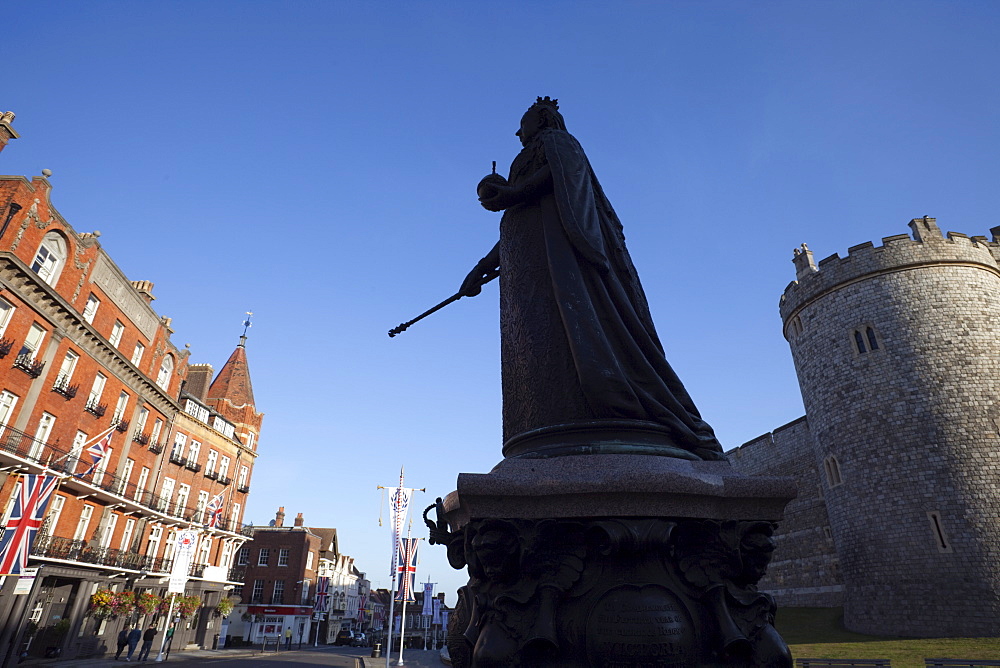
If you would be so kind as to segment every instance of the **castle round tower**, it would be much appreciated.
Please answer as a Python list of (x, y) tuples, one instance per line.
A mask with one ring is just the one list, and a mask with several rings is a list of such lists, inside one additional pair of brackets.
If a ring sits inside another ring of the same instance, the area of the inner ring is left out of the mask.
[(795, 363), (843, 577), (846, 625), (852, 630), (872, 634), (928, 636), (943, 635), (1000, 636), (1000, 263), (999, 227), (992, 240), (953, 233), (943, 237), (934, 219), (926, 217), (909, 222), (913, 233), (884, 238), (879, 248), (868, 242), (851, 248), (846, 259), (833, 255), (816, 265), (804, 244), (795, 254), (797, 280), (786, 287), (779, 309)]

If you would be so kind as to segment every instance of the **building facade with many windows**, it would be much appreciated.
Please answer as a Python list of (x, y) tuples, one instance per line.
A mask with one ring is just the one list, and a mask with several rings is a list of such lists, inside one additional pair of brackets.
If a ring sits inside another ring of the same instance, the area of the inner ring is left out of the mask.
[[(3, 577), (0, 597), (0, 647), (33, 654), (55, 645), (64, 657), (100, 654), (111, 646), (122, 622), (149, 623), (153, 617), (105, 619), (85, 615), (95, 591), (164, 593), (179, 531), (190, 528), (199, 534), (185, 594), (200, 597), (201, 608), (178, 624), (174, 645), (210, 643), (217, 620), (212, 608), (242, 581), (231, 561), (247, 539), (240, 521), (249, 490), (262, 416), (254, 407), (243, 339), (214, 380), (210, 365), (189, 365), (189, 352), (171, 343), (171, 321), (152, 310), (153, 283), (129, 280), (100, 245), (98, 233), (77, 233), (50, 203), (51, 185), (46, 177), (0, 176), (0, 511), (10, 514), (13, 498), (27, 474), (45, 473), (60, 478), (30, 553), (29, 567), (40, 569), (28, 596), (13, 596), (18, 577)], [(94, 461), (92, 446), (110, 433), (103, 456)]]

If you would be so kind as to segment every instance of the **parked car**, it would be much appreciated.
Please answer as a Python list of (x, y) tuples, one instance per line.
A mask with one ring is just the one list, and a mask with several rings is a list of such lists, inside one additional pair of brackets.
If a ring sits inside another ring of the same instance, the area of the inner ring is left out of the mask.
[(367, 640), (365, 634), (361, 632), (355, 632), (350, 644), (355, 647), (362, 647), (367, 646)]
[(338, 646), (345, 645), (351, 645), (354, 638), (354, 633), (349, 630), (341, 630), (338, 634), (335, 640), (334, 645)]

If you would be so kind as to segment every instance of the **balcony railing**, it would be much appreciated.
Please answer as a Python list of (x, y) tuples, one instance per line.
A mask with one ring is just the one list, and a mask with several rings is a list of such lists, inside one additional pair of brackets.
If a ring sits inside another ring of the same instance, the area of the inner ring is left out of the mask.
[(238, 492), (246, 494), (250, 492), (250, 487), (247, 485), (242, 485), (237, 488)]
[(105, 415), (107, 408), (107, 404), (100, 404), (98, 398), (91, 398), (87, 403), (83, 409), (97, 417), (102, 417)]
[(213, 469), (206, 469), (204, 472), (204, 477), (209, 478), (213, 480), (217, 480), (219, 476), (217, 471)]
[(35, 360), (29, 353), (22, 353), (16, 357), (13, 367), (23, 371), (33, 378), (38, 378), (41, 374), (45, 366), (45, 362), (39, 360)]
[(169, 459), (170, 463), (178, 465), (183, 466), (187, 463), (187, 459), (176, 452), (171, 452)]
[(155, 441), (148, 444), (148, 449), (155, 454), (159, 454), (163, 452), (164, 446), (162, 443), (156, 442)]
[(199, 472), (201, 469), (201, 465), (192, 460), (188, 460), (185, 464), (185, 468), (191, 471), (195, 472)]
[(139, 571), (163, 573), (169, 572), (172, 560), (141, 555), (129, 550), (94, 547), (88, 545), (88, 541), (71, 539), (46, 535), (38, 535), (30, 552), (35, 556), (74, 561), (85, 563), (129, 569)]
[[(6, 453), (48, 468), (53, 471), (65, 473), (73, 477), (66, 484), (91, 486), (122, 497), (147, 508), (188, 521), (201, 523), (205, 511), (190, 507), (177, 507), (174, 499), (162, 497), (146, 489), (139, 489), (135, 483), (108, 472), (102, 475), (97, 483), (91, 475), (84, 475), (90, 468), (92, 463), (88, 455), (86, 460), (65, 450), (35, 439), (26, 433), (8, 426), (0, 430), (0, 454)], [(231, 519), (224, 516), (219, 518), (215, 528), (225, 531), (240, 531), (238, 526), (234, 527)]]
[(220, 484), (227, 486), (231, 484), (232, 480), (231, 478), (224, 476), (219, 476), (217, 480)]
[(229, 573), (228, 571), (227, 579), (232, 582), (245, 582), (246, 568), (245, 566), (235, 566), (230, 568)]
[(56, 380), (51, 390), (63, 396), (68, 400), (75, 397), (79, 389), (79, 385), (70, 385), (69, 380), (69, 376), (62, 374)]
[(129, 421), (120, 419), (120, 417), (117, 417), (112, 420), (115, 424), (115, 429), (120, 432), (123, 433), (127, 432), (129, 427)]
[(14, 345), (14, 341), (5, 337), (0, 339), (0, 358), (6, 357), (7, 354), (9, 354)]
[(136, 433), (133, 437), (133, 442), (137, 443), (144, 446), (149, 444), (150, 438), (148, 434)]

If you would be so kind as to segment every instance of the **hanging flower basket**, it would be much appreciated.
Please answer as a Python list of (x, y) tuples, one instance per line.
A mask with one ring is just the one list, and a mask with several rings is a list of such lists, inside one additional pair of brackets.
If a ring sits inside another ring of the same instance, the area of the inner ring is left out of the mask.
[(176, 602), (176, 608), (181, 618), (185, 618), (192, 615), (201, 605), (201, 597), (194, 595), (196, 596), (179, 596)]
[(142, 592), (135, 599), (136, 608), (142, 615), (148, 615), (158, 610), (161, 603), (162, 599), (158, 596), (149, 592)]
[(176, 594), (168, 594), (161, 598), (159, 603), (157, 612), (162, 615), (167, 615), (170, 611), (171, 606), (171, 602), (176, 596)]
[(228, 617), (228, 615), (232, 613), (235, 605), (235, 599), (228, 597), (220, 600), (215, 609), (217, 614), (223, 617)]
[(111, 606), (114, 616), (126, 616), (131, 614), (136, 608), (136, 596), (134, 591), (125, 591), (113, 594)]
[(87, 614), (94, 617), (99, 620), (107, 619), (116, 615), (115, 608), (115, 599), (117, 595), (114, 591), (104, 589), (96, 591), (91, 597), (88, 609)]

